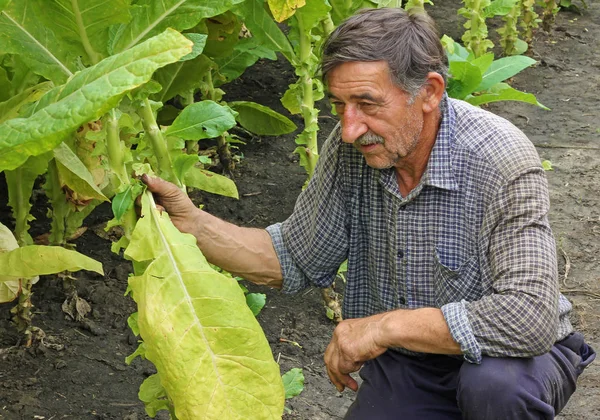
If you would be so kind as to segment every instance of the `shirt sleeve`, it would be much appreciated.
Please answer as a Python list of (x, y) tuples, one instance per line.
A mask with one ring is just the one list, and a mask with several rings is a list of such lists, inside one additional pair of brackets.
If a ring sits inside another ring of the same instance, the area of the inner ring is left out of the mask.
[(313, 177), (299, 197), (291, 216), (284, 223), (268, 226), (267, 231), (271, 236), (283, 273), (283, 282), (282, 291), (286, 293), (295, 293), (309, 286), (326, 287), (332, 283), (342, 262), (348, 257), (348, 234), (346, 200), (343, 181), (344, 173), (340, 149), (343, 147), (337, 126), (324, 144)]
[(548, 221), (549, 200), (547, 182), (542, 168), (532, 168), (509, 182), (500, 190), (488, 208), (483, 229), (492, 229), (487, 254), (492, 276), (492, 293), (479, 300), (470, 302), (464, 301), (443, 305), (442, 310), (453, 337), (460, 345), (466, 361), (480, 363), (482, 354), (498, 357), (530, 357), (547, 352), (555, 342), (558, 323), (558, 309), (559, 291), (555, 243)]

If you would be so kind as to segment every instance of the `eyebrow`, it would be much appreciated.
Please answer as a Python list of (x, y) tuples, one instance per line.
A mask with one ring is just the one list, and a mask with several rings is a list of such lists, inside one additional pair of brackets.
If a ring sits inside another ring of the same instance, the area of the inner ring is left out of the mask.
[[(364, 93), (362, 94), (354, 94), (350, 96), (350, 99), (356, 100), (357, 99), (361, 99), (368, 100), (377, 103), (381, 101), (377, 99), (370, 94), (368, 93)], [(328, 92), (328, 96), (330, 100), (333, 99), (339, 99), (338, 97), (333, 94), (329, 93)]]

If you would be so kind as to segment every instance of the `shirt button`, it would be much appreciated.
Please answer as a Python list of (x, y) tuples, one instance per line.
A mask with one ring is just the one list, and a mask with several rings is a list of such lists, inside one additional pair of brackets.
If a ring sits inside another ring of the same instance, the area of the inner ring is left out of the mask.
[(406, 303), (406, 299), (404, 297), (400, 297), (399, 300), (399, 304), (404, 305)]
[(402, 259), (404, 256), (404, 252), (401, 250), (399, 250), (398, 253), (398, 258)]

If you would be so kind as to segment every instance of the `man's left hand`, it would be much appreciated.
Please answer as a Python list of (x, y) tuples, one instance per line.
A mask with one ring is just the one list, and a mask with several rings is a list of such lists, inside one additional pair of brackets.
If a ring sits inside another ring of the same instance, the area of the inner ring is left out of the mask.
[(388, 349), (380, 344), (381, 330), (380, 322), (382, 315), (380, 314), (365, 318), (343, 320), (334, 331), (332, 339), (326, 350), (324, 358), (329, 377), (340, 393), (347, 387), (354, 391), (358, 391), (358, 384), (349, 374), (358, 371), (365, 361), (373, 359), (385, 352)]

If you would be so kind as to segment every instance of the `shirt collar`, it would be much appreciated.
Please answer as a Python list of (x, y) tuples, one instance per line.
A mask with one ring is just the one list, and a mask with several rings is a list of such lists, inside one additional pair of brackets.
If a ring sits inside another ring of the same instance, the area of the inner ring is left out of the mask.
[(458, 184), (455, 179), (452, 164), (451, 154), (454, 141), (456, 119), (456, 115), (451, 103), (445, 92), (441, 103), (442, 117), (439, 129), (434, 146), (431, 152), (427, 167), (422, 179), (423, 184), (449, 190), (458, 190)]

